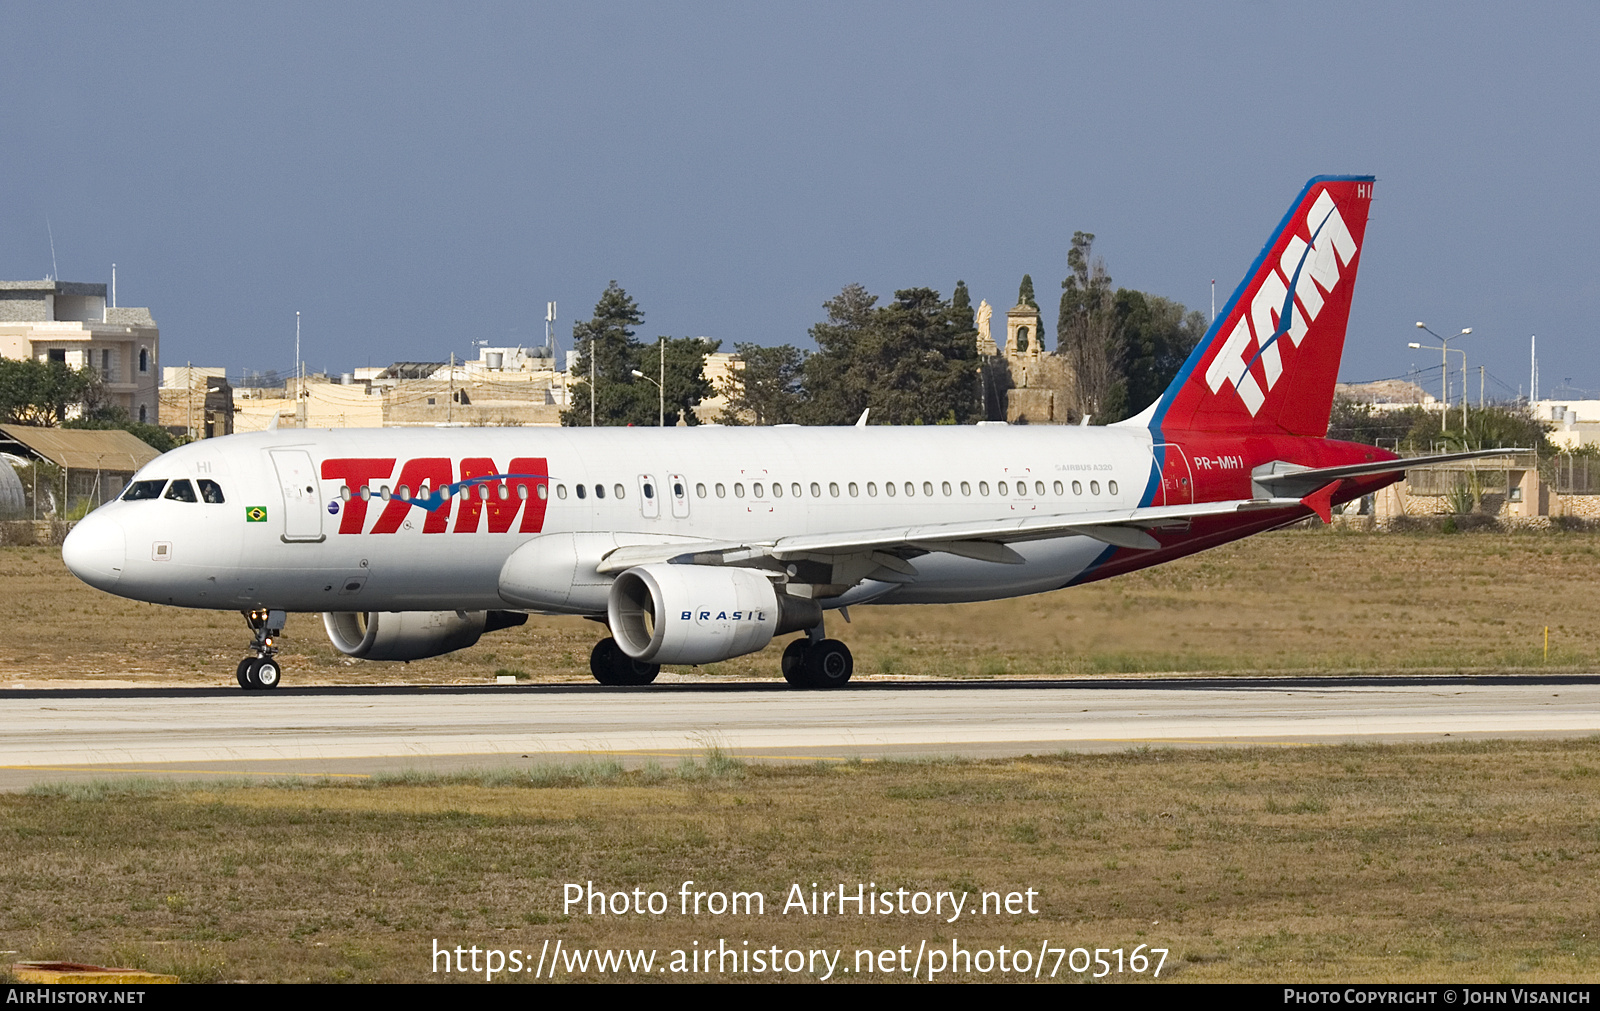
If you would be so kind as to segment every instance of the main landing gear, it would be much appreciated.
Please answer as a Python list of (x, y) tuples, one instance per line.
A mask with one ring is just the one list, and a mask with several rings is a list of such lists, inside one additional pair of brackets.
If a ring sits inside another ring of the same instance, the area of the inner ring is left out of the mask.
[(239, 663), (236, 676), (239, 686), (246, 690), (267, 690), (276, 688), (281, 681), (282, 669), (276, 658), (279, 649), (275, 644), (286, 622), (286, 611), (255, 609), (242, 612), (252, 632), (253, 638), (250, 648), (254, 655), (245, 658)]
[(627, 656), (613, 638), (608, 637), (597, 643), (591, 652), (590, 663), (592, 675), (601, 685), (614, 686), (640, 686), (652, 683), (659, 673), (660, 665), (637, 661)]
[[(791, 642), (783, 653), (781, 664), (783, 676), (792, 687), (804, 689), (831, 689), (846, 685), (853, 672), (853, 658), (847, 646), (838, 640), (824, 638), (820, 625), (805, 637)], [(596, 681), (606, 686), (639, 686), (651, 684), (660, 672), (660, 665), (638, 661), (627, 656), (612, 637), (597, 642), (591, 653), (589, 666)]]
[(792, 641), (784, 651), (781, 662), (783, 676), (792, 687), (807, 689), (829, 689), (841, 687), (848, 682), (853, 672), (853, 657), (847, 646), (842, 641), (822, 638), (820, 626), (805, 638)]

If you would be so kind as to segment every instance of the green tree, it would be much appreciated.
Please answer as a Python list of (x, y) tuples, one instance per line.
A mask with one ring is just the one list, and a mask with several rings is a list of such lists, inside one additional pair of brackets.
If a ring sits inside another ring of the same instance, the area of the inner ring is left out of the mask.
[[(705, 357), (718, 350), (721, 342), (697, 337), (673, 338), (665, 338), (665, 372), (664, 395), (666, 425), (676, 425), (680, 418), (689, 426), (700, 424), (693, 408), (714, 393), (711, 383), (705, 378)], [(641, 370), (656, 379), (660, 366), (660, 359), (652, 366), (651, 348), (646, 347), (643, 352), (645, 363)], [(659, 404), (647, 404), (647, 418), (642, 424), (657, 424)], [(653, 383), (641, 383), (646, 402), (655, 390)]]
[[(592, 319), (574, 324), (573, 339), (578, 355), (570, 372), (573, 382), (569, 407), (562, 414), (563, 425), (589, 425), (592, 399), (595, 425), (624, 425), (638, 422), (647, 415), (652, 425), (656, 418), (656, 398), (653, 386), (645, 397), (634, 378), (631, 371), (641, 369), (641, 347), (635, 339), (636, 328), (643, 323), (643, 313), (631, 297), (612, 280), (598, 301)], [(591, 356), (594, 364), (594, 389), (589, 386)]]
[(1200, 313), (1187, 311), (1183, 305), (1162, 297), (1128, 289), (1118, 289), (1112, 301), (1114, 320), (1111, 357), (1112, 379), (1100, 411), (1103, 422), (1110, 423), (1136, 414), (1152, 403), (1166, 390), (1206, 331), (1205, 319)]
[(95, 411), (65, 422), (61, 427), (72, 429), (107, 430), (124, 430), (161, 452), (167, 452), (188, 441), (175, 436), (159, 426), (135, 422), (122, 407), (103, 407)]
[(872, 327), (877, 297), (858, 284), (849, 284), (836, 296), (824, 303), (827, 319), (811, 328), (810, 333), (819, 350), (805, 358), (803, 365), (803, 382), (806, 395), (799, 419), (802, 423), (822, 425), (851, 424), (870, 403), (871, 389), (852, 370), (867, 353), (868, 334)]
[(98, 376), (90, 369), (71, 370), (63, 362), (0, 358), (0, 422), (37, 426), (57, 426), (65, 420), (69, 408), (84, 404), (99, 386)]
[(769, 425), (795, 423), (805, 394), (802, 384), (805, 354), (793, 345), (766, 347), (752, 343), (735, 344), (738, 367), (723, 383), (721, 391), (728, 401), (719, 421), (729, 425)]
[(1069, 412), (1080, 417), (1086, 413), (1104, 421), (1103, 407), (1107, 405), (1115, 377), (1113, 361), (1116, 327), (1111, 278), (1102, 260), (1092, 256), (1093, 233), (1076, 231), (1068, 255), (1069, 275), (1063, 280), (1057, 331), (1057, 353), (1069, 357), (1076, 380), (1076, 401)]
[(951, 297), (950, 304), (954, 321), (968, 330), (976, 332), (976, 319), (975, 310), (971, 303), (970, 294), (964, 280), (958, 280)]
[(801, 419), (812, 424), (850, 424), (869, 406), (872, 421), (880, 424), (969, 423), (982, 417), (982, 403), (978, 381), (976, 347), (970, 305), (961, 310), (930, 288), (899, 289), (890, 305), (876, 307), (876, 298), (859, 285), (850, 285), (825, 305), (830, 317), (811, 329), (820, 350), (805, 359), (803, 373), (807, 400), (800, 413)]

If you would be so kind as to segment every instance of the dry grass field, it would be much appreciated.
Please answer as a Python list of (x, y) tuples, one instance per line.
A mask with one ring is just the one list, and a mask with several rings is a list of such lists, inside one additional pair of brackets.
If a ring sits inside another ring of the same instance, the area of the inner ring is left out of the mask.
[[(1543, 628), (1550, 626), (1550, 666), (1591, 668), (1600, 658), (1600, 609), (1593, 606), (1594, 577), (1600, 569), (1600, 535), (1581, 533), (1360, 534), (1329, 530), (1296, 530), (1263, 535), (1151, 570), (1030, 598), (973, 605), (856, 608), (849, 626), (830, 616), (830, 633), (851, 643), (859, 676), (1028, 677), (1152, 671), (1229, 672), (1478, 670), (1545, 666)], [(82, 585), (65, 570), (54, 548), (0, 548), (0, 684), (99, 683), (228, 684), (249, 636), (236, 613), (191, 611), (121, 600)], [(535, 618), (525, 627), (484, 637), (475, 648), (406, 665), (349, 660), (330, 647), (316, 615), (295, 615), (285, 637), (286, 683), (471, 683), (510, 671), (534, 681), (588, 680), (587, 655), (603, 629), (580, 618)], [(681, 673), (705, 677), (776, 678), (782, 641), (760, 654)]]
[[(1162, 981), (1568, 981), (1593, 979), (1600, 968), (1600, 741), (1070, 755), (1006, 761), (751, 767), (714, 755), (675, 769), (525, 768), (441, 781), (402, 777), (386, 783), (68, 787), (0, 798), (0, 947), (36, 959), (59, 957), (175, 972), (189, 980), (395, 981), (463, 978), (430, 971), (432, 944), (539, 952), (542, 947), (656, 949), (659, 966), (695, 946), (842, 950), (848, 967), (859, 950), (958, 944), (967, 949), (1169, 948)], [(806, 916), (779, 910), (791, 883), (966, 891), (1037, 891), (1037, 913), (1011, 916)], [(590, 881), (605, 888), (659, 890), (671, 896), (670, 916), (604, 916), (562, 911), (563, 884)], [(761, 890), (766, 916), (677, 916), (678, 888), (689, 878), (702, 890)], [(775, 977), (728, 974), (654, 974), (656, 980)], [(996, 971), (957, 975), (961, 979), (1020, 978)], [(591, 970), (560, 978), (619, 978)]]

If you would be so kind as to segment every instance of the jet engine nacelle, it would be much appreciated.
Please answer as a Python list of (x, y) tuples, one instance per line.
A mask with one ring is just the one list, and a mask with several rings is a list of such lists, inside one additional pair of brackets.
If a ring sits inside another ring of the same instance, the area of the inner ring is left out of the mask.
[(779, 594), (766, 572), (750, 568), (662, 564), (636, 566), (618, 575), (609, 593), (607, 613), (611, 633), (623, 652), (637, 661), (662, 664), (701, 664), (715, 662), (762, 650), (775, 635), (815, 626), (821, 619), (821, 608), (815, 601)]
[(328, 612), (323, 615), (326, 632), (335, 648), (348, 655), (369, 660), (408, 661), (441, 655), (474, 645), (484, 632), (524, 624), (528, 618), (525, 614), (501, 611), (383, 612)]

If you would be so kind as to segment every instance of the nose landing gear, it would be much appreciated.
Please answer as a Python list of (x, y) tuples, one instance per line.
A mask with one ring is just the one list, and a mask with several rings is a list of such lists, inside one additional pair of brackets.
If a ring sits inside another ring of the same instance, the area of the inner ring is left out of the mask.
[(282, 667), (276, 659), (278, 651), (276, 643), (286, 622), (286, 612), (281, 610), (254, 609), (242, 612), (252, 632), (253, 638), (250, 648), (254, 655), (244, 658), (238, 666), (236, 675), (239, 686), (246, 690), (266, 690), (276, 688), (281, 681)]

